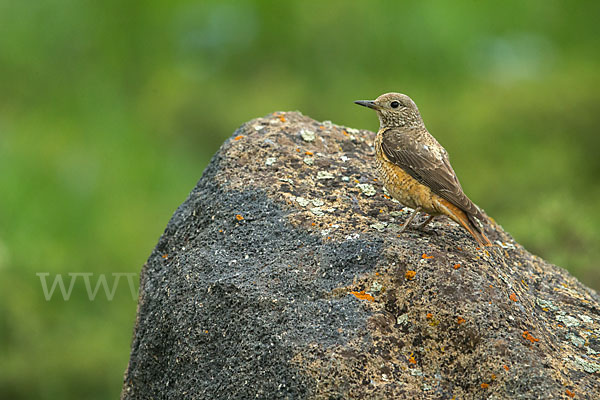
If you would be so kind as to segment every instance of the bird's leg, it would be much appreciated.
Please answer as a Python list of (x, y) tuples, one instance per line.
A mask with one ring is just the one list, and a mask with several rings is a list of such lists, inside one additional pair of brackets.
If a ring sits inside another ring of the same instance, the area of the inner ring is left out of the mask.
[(429, 215), (427, 219), (423, 222), (415, 226), (415, 229), (423, 229), (432, 221), (434, 217), (433, 215)]
[(399, 231), (400, 233), (404, 232), (409, 225), (421, 209), (421, 207), (417, 207), (409, 217), (402, 227), (401, 227)]

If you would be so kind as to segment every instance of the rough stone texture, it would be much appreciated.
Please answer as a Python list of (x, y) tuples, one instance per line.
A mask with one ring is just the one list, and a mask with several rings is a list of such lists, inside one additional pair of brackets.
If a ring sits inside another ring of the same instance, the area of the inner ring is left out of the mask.
[(195, 189), (175, 213), (142, 272), (139, 305), (130, 362), (125, 377), (122, 399), (180, 398), (191, 399), (348, 399), (525, 399), (600, 399), (600, 297), (563, 270), (527, 252), (497, 225), (486, 230), (495, 246), (482, 251), (465, 231), (446, 218), (433, 223), (424, 231), (397, 232), (408, 211), (387, 196), (373, 172), (373, 133), (315, 121), (298, 113), (277, 113), (245, 123), (217, 152)]

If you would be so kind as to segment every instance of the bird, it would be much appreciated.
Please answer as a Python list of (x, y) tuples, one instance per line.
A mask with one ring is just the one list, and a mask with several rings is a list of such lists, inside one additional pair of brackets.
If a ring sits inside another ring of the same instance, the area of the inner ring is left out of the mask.
[(436, 216), (445, 215), (463, 227), (477, 242), (480, 246), (491, 246), (491, 242), (486, 236), (478, 222), (487, 223), (487, 219), (482, 212), (466, 195), (450, 163), (448, 153), (428, 131), (415, 102), (407, 95), (395, 92), (382, 94), (374, 100), (356, 100), (356, 104), (376, 110), (380, 122), (380, 126), (374, 142), (377, 170), (388, 193), (402, 204), (415, 209), (399, 231), (403, 233), (420, 211), (429, 215), (425, 221), (416, 227), (421, 230)]

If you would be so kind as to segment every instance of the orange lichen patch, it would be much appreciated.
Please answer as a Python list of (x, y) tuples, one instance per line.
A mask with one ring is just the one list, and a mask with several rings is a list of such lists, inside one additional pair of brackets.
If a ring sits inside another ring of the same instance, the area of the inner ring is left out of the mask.
[(343, 135), (348, 136), (348, 132), (347, 134), (346, 130), (343, 130), (341, 131)]
[(461, 264), (454, 264), (453, 267), (455, 269), (459, 269), (461, 266)]
[(433, 318), (433, 314), (431, 313), (427, 313), (426, 316), (427, 319), (431, 319)]
[(408, 270), (405, 274), (405, 278), (408, 280), (410, 280), (414, 279), (416, 275), (416, 271)]
[(375, 182), (379, 180), (377, 178), (373, 178), (373, 182), (374, 180)]
[(296, 148), (297, 153), (298, 152), (301, 152), (300, 148)]
[(568, 389), (567, 388), (565, 392), (566, 394), (566, 395), (572, 398), (576, 397), (575, 396), (575, 393), (574, 393)]
[(514, 292), (512, 293), (511, 293), (509, 297), (511, 301), (518, 302), (518, 298), (516, 294)]
[(163, 254), (162, 257), (163, 259), (167, 259), (168, 258), (168, 254)]
[(373, 301), (375, 299), (371, 295), (367, 293), (364, 290), (359, 292), (353, 291), (349, 292), (357, 298), (361, 300)]
[(494, 380), (497, 378), (495, 374), (492, 373), (491, 375), (491, 379)]
[(503, 365), (503, 368), (507, 371), (509, 371), (509, 369), (508, 365), (504, 364), (506, 365)]
[(489, 284), (489, 287), (491, 288), (495, 287), (491, 284)]
[(522, 334), (523, 338), (524, 338), (534, 343), (539, 341), (539, 339), (532, 336), (528, 331), (524, 331)]
[(286, 117), (285, 119), (284, 115), (279, 115), (278, 118), (279, 118), (281, 122), (286, 122)]
[(458, 251), (462, 251), (462, 248), (458, 246), (456, 247)]
[(325, 127), (321, 125), (320, 127), (319, 125), (319, 129), (324, 130), (325, 128)]
[(486, 383), (482, 383), (481, 386), (482, 389), (487, 389), (489, 386), (490, 385)]
[(425, 253), (423, 253), (422, 256), (423, 259), (430, 259), (434, 258), (434, 256), (430, 256)]
[(313, 156), (312, 155), (314, 154), (310, 151), (305, 151), (305, 155)]
[(467, 321), (463, 318), (459, 316), (458, 318), (457, 316), (457, 323), (459, 324), (461, 324)]
[(239, 135), (235, 137), (234, 140), (236, 141), (241, 139), (245, 136), (241, 135)]
[(316, 223), (314, 222), (311, 223), (312, 226), (316, 226)]
[(383, 194), (383, 197), (387, 199), (391, 199), (391, 197), (385, 194)]
[(234, 217), (239, 221), (240, 221), (244, 220), (243, 216), (240, 214), (238, 214)]
[(408, 361), (410, 362), (408, 363), (415, 364), (416, 364), (416, 361), (413, 355), (413, 353), (411, 353), (411, 356), (410, 354)]

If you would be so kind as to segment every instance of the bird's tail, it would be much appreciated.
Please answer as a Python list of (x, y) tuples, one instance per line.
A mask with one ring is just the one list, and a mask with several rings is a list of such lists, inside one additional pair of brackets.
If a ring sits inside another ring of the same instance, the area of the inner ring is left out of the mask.
[[(492, 244), (483, 231), (478, 222), (473, 215), (464, 213), (469, 224), (472, 230), (470, 230), (465, 225), (465, 229), (466, 229), (470, 232), (472, 236), (474, 236), (480, 245), (491, 246)], [(464, 225), (462, 223), (460, 224), (464, 226)]]
[(442, 207), (448, 212), (445, 214), (459, 224), (471, 234), (480, 246), (490, 246), (492, 245), (490, 241), (486, 236), (473, 215), (465, 213), (465, 212), (446, 200), (440, 199), (439, 202)]

